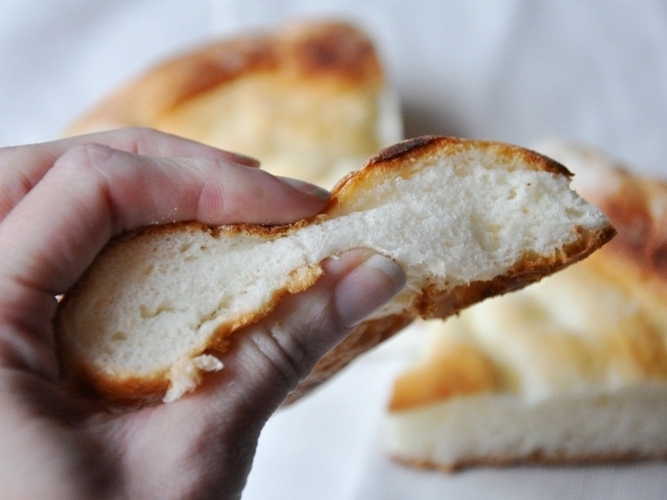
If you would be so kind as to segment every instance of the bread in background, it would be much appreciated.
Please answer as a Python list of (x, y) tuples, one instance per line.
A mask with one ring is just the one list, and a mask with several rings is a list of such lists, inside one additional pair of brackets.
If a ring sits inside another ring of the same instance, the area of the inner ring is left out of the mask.
[(502, 465), (520, 462), (565, 464), (667, 457), (667, 193), (667, 183), (634, 175), (593, 150), (554, 141), (536, 147), (574, 171), (573, 188), (604, 211), (618, 231), (617, 237), (587, 259), (521, 291), (485, 301), (444, 322), (430, 323), (430, 342), (422, 360), (397, 378), (388, 411), (386, 438), (387, 451), (399, 461), (417, 466), (451, 470), (473, 465)]
[(270, 33), (251, 33), (215, 43), (173, 58), (148, 71), (113, 94), (71, 125), (66, 134), (73, 135), (127, 126), (145, 126), (193, 139), (220, 148), (252, 156), (262, 161), (262, 168), (277, 175), (297, 178), (329, 188), (346, 173), (361, 166), (365, 160), (382, 148), (402, 139), (402, 125), (397, 96), (391, 89), (377, 52), (369, 35), (354, 26), (339, 22), (304, 22), (289, 24)]

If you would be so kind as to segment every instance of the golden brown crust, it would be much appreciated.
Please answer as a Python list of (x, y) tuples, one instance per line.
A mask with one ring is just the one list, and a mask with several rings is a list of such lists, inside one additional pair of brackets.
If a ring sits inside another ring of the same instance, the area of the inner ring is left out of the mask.
[(94, 401), (106, 408), (118, 410), (127, 410), (147, 406), (151, 406), (160, 403), (169, 386), (169, 381), (164, 373), (157, 373), (152, 377), (139, 377), (135, 376), (117, 377), (103, 376), (93, 368), (84, 366), (79, 359), (69, 363), (61, 359), (61, 364), (67, 367), (67, 371), (60, 374), (63, 386), (89, 400)]
[(580, 189), (580, 194), (603, 211), (617, 229), (619, 235), (588, 261), (587, 265), (605, 279), (641, 302), (656, 323), (667, 329), (667, 310), (663, 307), (667, 300), (667, 182), (631, 173), (621, 165), (612, 163), (595, 152), (583, 151), (597, 160), (596, 165), (599, 170), (595, 174), (595, 183), (589, 183)]
[(353, 83), (379, 81), (382, 77), (382, 72), (371, 40), (360, 30), (348, 24), (332, 22), (324, 23), (302, 24), (287, 27), (277, 38), (284, 41), (286, 52), (291, 52), (289, 59), (293, 64), (296, 71), (301, 75), (316, 77), (327, 75)]
[(435, 136), (421, 136), (423, 137), (410, 138), (388, 147), (379, 152), (367, 161), (366, 165), (368, 166), (387, 162), (391, 160), (398, 160), (411, 152), (418, 154), (421, 149), (438, 141)]
[(434, 353), (429, 359), (400, 375), (395, 382), (388, 410), (394, 412), (426, 406), (450, 398), (496, 391), (500, 388), (501, 377), (493, 361), (481, 351), (473, 346), (465, 343), (456, 343), (451, 345), (446, 349)]
[(280, 74), (281, 78), (293, 83), (316, 79), (345, 86), (366, 85), (379, 85), (383, 80), (382, 70), (371, 41), (362, 31), (348, 24), (333, 22), (292, 24), (275, 33), (250, 35), (209, 45), (166, 61), (116, 92), (69, 128), (69, 135), (87, 132), (97, 128), (96, 124), (103, 123), (113, 127), (130, 126), (156, 126), (156, 122), (187, 102), (220, 86), (250, 75), (265, 73)]
[(367, 166), (378, 165), (386, 165), (396, 162), (405, 162), (431, 154), (436, 150), (440, 155), (444, 150), (451, 154), (473, 149), (484, 149), (488, 155), (492, 155), (498, 159), (498, 163), (504, 163), (510, 165), (520, 160), (523, 167), (528, 166), (536, 170), (540, 170), (571, 177), (572, 175), (567, 168), (551, 159), (530, 150), (513, 145), (491, 141), (485, 141), (465, 139), (443, 136), (430, 135), (418, 137), (405, 140), (382, 150), (367, 161)]
[(523, 457), (507, 456), (488, 456), (456, 461), (448, 464), (438, 463), (428, 460), (419, 460), (393, 455), (392, 460), (410, 467), (428, 470), (437, 470), (450, 473), (473, 467), (507, 467), (517, 465), (535, 465), (566, 466), (620, 463), (642, 460), (649, 461), (667, 460), (667, 451), (648, 455), (637, 453), (596, 453), (573, 455), (562, 452), (545, 453), (540, 451)]
[(618, 231), (618, 237), (604, 252), (609, 255), (614, 254), (616, 259), (623, 259), (632, 263), (643, 276), (656, 278), (667, 284), (667, 220), (667, 183), (657, 180), (651, 180), (633, 175), (619, 167), (614, 171), (610, 171), (609, 175), (615, 177), (617, 188), (611, 192), (589, 190), (582, 193), (587, 199), (598, 206), (608, 217)]

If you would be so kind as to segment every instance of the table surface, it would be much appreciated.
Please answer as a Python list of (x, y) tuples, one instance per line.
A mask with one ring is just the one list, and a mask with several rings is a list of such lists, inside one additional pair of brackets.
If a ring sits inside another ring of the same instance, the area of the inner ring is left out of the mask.
[[(68, 123), (115, 87), (163, 58), (217, 37), (290, 19), (334, 17), (359, 23), (374, 36), (390, 76), (402, 99), (406, 136), (434, 133), (490, 139), (528, 145), (546, 137), (565, 138), (598, 147), (636, 170), (666, 178), (667, 170), (667, 4), (661, 1), (606, 2), (493, 0), (472, 2), (429, 0), (402, 1), (392, 0), (225, 0), (192, 2), (188, 0), (0, 1), (0, 146), (56, 139)], [(382, 425), (384, 410), (393, 377), (411, 359), (419, 342), (409, 335), (359, 360), (315, 394), (275, 415), (264, 430), (244, 499), (323, 499), (474, 498), (646, 498), (664, 498), (667, 490), (667, 465), (657, 463), (596, 467), (476, 469), (451, 475), (408, 469), (391, 462), (382, 451)]]

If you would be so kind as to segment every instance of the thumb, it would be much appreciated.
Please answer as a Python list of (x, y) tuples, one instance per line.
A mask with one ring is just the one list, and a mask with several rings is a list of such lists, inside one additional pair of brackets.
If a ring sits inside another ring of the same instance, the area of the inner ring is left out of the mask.
[(315, 285), (301, 293), (284, 297), (273, 313), (263, 320), (235, 334), (236, 341), (221, 358), (225, 368), (212, 376), (201, 390), (182, 400), (182, 404), (199, 404), (195, 401), (203, 396), (210, 401), (220, 399), (220, 407), (233, 408), (240, 414), (263, 415), (267, 418), (281, 405), (289, 394), (312, 370), (322, 357), (344, 339), (351, 330), (368, 315), (394, 297), (404, 287), (406, 279), (403, 270), (391, 260), (368, 249), (356, 249), (322, 262), (324, 274)]

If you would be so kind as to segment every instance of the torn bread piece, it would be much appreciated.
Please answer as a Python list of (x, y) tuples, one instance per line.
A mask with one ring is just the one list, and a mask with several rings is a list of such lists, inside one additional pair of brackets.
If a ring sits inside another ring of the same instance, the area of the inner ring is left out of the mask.
[(619, 233), (613, 241), (587, 259), (524, 290), (479, 304), (444, 322), (430, 323), (431, 339), (423, 359), (399, 376), (395, 383), (388, 415), (385, 441), (390, 455), (407, 464), (451, 470), (473, 465), (500, 465), (524, 462), (565, 464), (667, 457), (667, 269), (664, 258), (667, 239), (667, 183), (632, 174), (598, 152), (578, 146), (552, 141), (539, 145), (537, 149), (561, 161), (576, 173), (571, 187), (606, 213)]
[(342, 177), (381, 149), (402, 140), (402, 119), (397, 94), (390, 86), (371, 37), (360, 28), (340, 22), (295, 22), (267, 33), (246, 33), (179, 55), (149, 70), (111, 95), (71, 125), (66, 134), (75, 135), (128, 126), (144, 126), (196, 140), (219, 148), (252, 156), (260, 160), (264, 169), (276, 175), (298, 178), (329, 189)]
[(444, 318), (484, 298), (521, 287), (588, 255), (614, 235), (614, 230), (604, 215), (569, 189), (569, 172), (561, 165), (531, 151), (506, 144), (430, 136), (405, 141), (383, 151), (338, 184), (327, 207), (319, 216), (290, 225), (270, 227), (243, 225), (209, 228), (197, 223), (151, 227), (124, 235), (111, 242), (60, 304), (54, 323), (64, 382), (114, 402), (175, 400), (196, 385), (202, 369), (193, 360), (224, 351), (233, 333), (269, 314), (282, 295), (306, 290), (321, 275), (320, 261), (352, 248), (368, 247), (396, 261), (408, 275), (405, 290), (360, 325), (316, 367), (291, 396), (294, 400), (327, 379), (360, 354), (383, 341), (420, 316)]

